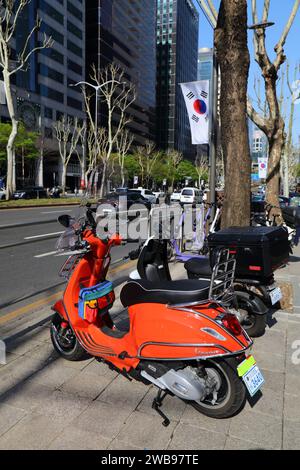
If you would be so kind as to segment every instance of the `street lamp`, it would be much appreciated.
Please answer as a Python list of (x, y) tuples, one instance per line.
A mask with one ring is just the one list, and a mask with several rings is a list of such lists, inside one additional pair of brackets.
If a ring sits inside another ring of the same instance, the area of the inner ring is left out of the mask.
[(70, 88), (71, 87), (81, 86), (79, 85), (87, 86), (85, 85), (92, 87), (96, 92), (96, 96), (95, 115), (95, 137), (97, 140), (98, 122), (98, 103), (99, 91), (106, 85), (113, 82), (119, 85), (124, 84), (126, 84), (126, 82), (121, 82), (114, 80), (110, 80), (100, 85), (95, 85), (89, 82), (85, 81), (81, 81), (75, 84), (69, 84)]

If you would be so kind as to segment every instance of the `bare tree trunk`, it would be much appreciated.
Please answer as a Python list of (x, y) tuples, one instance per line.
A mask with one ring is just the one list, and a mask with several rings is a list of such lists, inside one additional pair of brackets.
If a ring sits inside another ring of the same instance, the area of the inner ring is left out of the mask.
[(105, 160), (103, 161), (102, 174), (101, 180), (100, 193), (100, 198), (104, 198), (103, 197), (105, 193), (106, 184), (107, 168), (107, 161)]
[(124, 167), (124, 163), (123, 161), (123, 166), (121, 168), (121, 187), (124, 187), (125, 185), (125, 176)]
[(5, 85), (7, 106), (12, 125), (11, 133), (8, 140), (7, 147), (7, 167), (6, 200), (10, 199), (15, 188), (15, 181), (14, 172), (15, 168), (14, 161), (15, 156), (14, 153), (15, 141), (17, 136), (18, 130), (18, 122), (15, 115), (15, 110), (13, 98), (11, 90), (10, 75), (3, 69), (3, 77)]
[(215, 31), (215, 42), (218, 60), (221, 70), (221, 118), (222, 142), (225, 164), (225, 198), (222, 219), (222, 226), (249, 226), (250, 222), (251, 163), (248, 135), (248, 131), (246, 114), (247, 110), (247, 88), (250, 59), (247, 42), (247, 0), (222, 0), (219, 14), (217, 27)]
[(62, 183), (62, 187), (63, 195), (65, 195), (66, 191), (66, 181), (67, 169), (67, 165), (63, 164), (62, 171), (62, 178), (61, 176)]
[[(278, 197), (280, 184), (280, 170), (281, 158), (285, 143), (284, 122), (281, 118), (280, 120), (279, 118), (278, 127), (273, 135), (269, 140), (269, 157), (267, 182), (266, 197), (266, 201), (270, 204), (276, 207), (279, 207)], [(279, 212), (275, 210), (274, 213), (279, 213)], [(281, 219), (281, 213), (280, 216)]]

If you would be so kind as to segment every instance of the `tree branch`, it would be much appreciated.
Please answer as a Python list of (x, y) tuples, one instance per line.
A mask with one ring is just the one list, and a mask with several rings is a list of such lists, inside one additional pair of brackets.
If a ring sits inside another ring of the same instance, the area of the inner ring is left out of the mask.
[(275, 47), (275, 51), (277, 55), (277, 57), (274, 63), (275, 69), (278, 71), (280, 67), (284, 62), (285, 60), (284, 51), (284, 47), (286, 40), (288, 34), (292, 26), (299, 8), (300, 4), (300, 0), (295, 0), (295, 2), (292, 10), (290, 16), (279, 41)]

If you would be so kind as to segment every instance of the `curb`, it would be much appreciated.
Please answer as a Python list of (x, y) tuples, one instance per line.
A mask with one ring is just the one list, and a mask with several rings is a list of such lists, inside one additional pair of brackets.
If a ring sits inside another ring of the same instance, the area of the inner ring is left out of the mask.
[(46, 208), (71, 206), (75, 206), (80, 204), (80, 202), (70, 202), (70, 203), (50, 204), (33, 205), (29, 205), (23, 206), (24, 205), (19, 206), (7, 207), (1, 207), (2, 204), (0, 202), (0, 210), (14, 210), (18, 209), (18, 210), (22, 209), (35, 208)]

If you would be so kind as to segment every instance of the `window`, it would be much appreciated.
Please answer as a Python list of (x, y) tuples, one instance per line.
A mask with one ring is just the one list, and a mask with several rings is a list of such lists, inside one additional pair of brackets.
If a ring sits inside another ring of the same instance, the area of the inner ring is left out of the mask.
[(63, 74), (59, 73), (59, 72), (51, 68), (44, 64), (39, 64), (39, 73), (44, 76), (52, 79), (58, 82), (63, 84), (64, 82), (64, 78)]
[(68, 97), (67, 100), (67, 105), (73, 108), (80, 110), (82, 110), (82, 102), (75, 99), (71, 97)]
[(83, 76), (82, 75), (83, 73), (82, 66), (74, 62), (69, 59), (68, 60), (68, 68), (79, 75)]
[(47, 107), (45, 107), (44, 110), (44, 117), (49, 119), (53, 119), (53, 110), (51, 108)]
[(64, 16), (60, 13), (54, 8), (50, 5), (44, 0), (40, 0), (40, 9), (50, 17), (62, 25), (64, 24)]
[(182, 193), (183, 196), (193, 196), (193, 190), (183, 190)]
[(63, 103), (64, 101), (64, 96), (63, 94), (44, 85), (39, 85), (40, 90), (40, 94), (43, 96), (58, 102)]
[(77, 18), (81, 20), (83, 19), (83, 16), (81, 11), (77, 8), (69, 1), (67, 2), (67, 6), (68, 12), (69, 12), (75, 16)]
[(72, 23), (68, 20), (67, 23), (67, 28), (69, 32), (70, 32), (76, 36), (80, 39), (82, 39), (83, 35), (82, 36), (82, 31)]
[(64, 56), (59, 52), (52, 48), (47, 48), (49, 49), (41, 49), (40, 52), (41, 53), (51, 59), (61, 64), (64, 64)]
[(67, 45), (68, 49), (76, 55), (82, 57), (82, 49), (71, 41), (69, 40), (68, 39)]
[(53, 28), (43, 22), (40, 29), (41, 32), (45, 33), (53, 39), (63, 45), (64, 45), (64, 36)]

